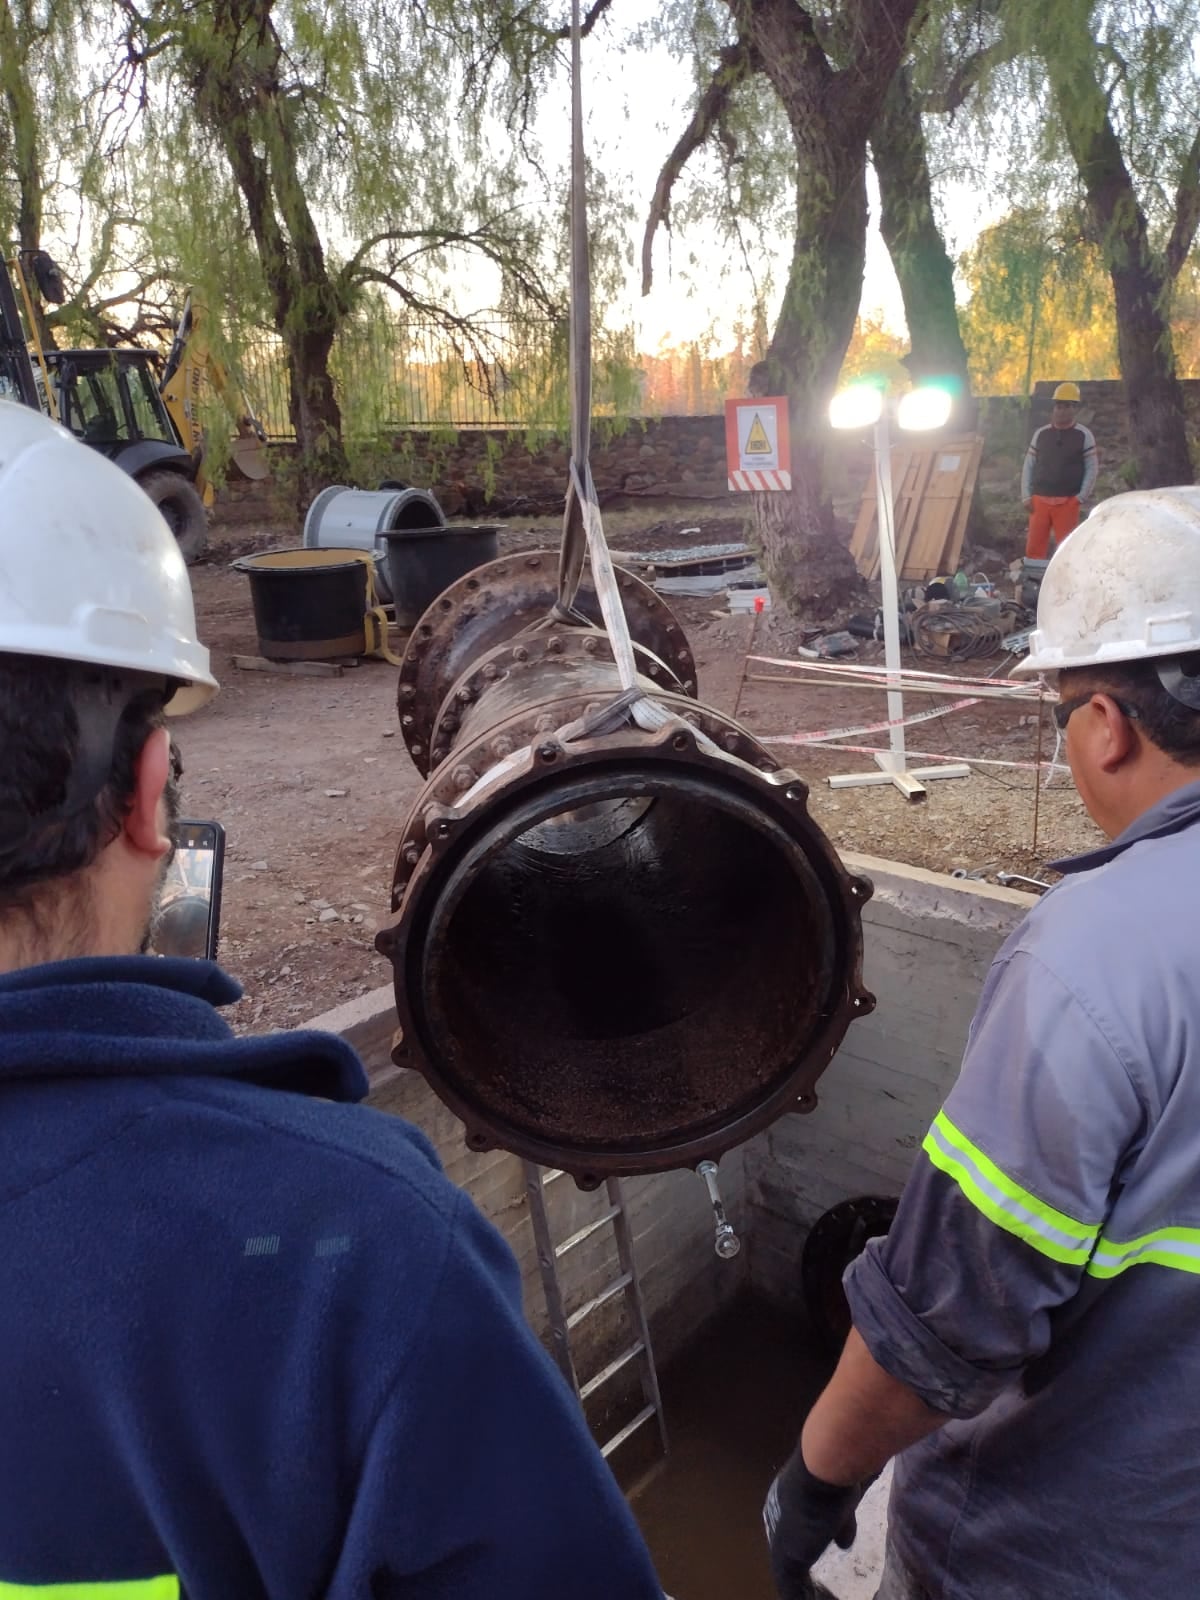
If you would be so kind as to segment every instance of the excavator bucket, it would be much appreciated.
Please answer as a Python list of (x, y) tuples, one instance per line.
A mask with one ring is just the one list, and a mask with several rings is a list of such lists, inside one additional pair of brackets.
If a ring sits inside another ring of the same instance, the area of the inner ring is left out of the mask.
[(254, 481), (261, 481), (269, 476), (269, 466), (266, 446), (263, 440), (252, 431), (234, 437), (231, 449), (231, 463), (244, 478)]

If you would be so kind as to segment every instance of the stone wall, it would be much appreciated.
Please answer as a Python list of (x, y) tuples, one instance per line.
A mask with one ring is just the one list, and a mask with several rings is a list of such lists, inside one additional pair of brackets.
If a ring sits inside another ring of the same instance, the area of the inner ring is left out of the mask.
[[(390, 452), (380, 449), (370, 487), (386, 476), (433, 489), (448, 518), (494, 514), (533, 514), (561, 509), (567, 480), (568, 447), (565, 439), (548, 436), (539, 441), (498, 430), (464, 429), (455, 434), (414, 430), (395, 435)], [(630, 421), (621, 433), (598, 427), (592, 438), (591, 465), (597, 488), (604, 502), (618, 496), (733, 501), (727, 490), (723, 417), (669, 418)], [(223, 523), (279, 520), (296, 514), (276, 485), (232, 480), (219, 494), (214, 520)], [(271, 445), (271, 461), (290, 464), (296, 452), (290, 444)]]
[[(550, 435), (539, 441), (500, 430), (465, 429), (458, 432), (404, 431), (379, 451), (371, 484), (390, 475), (434, 490), (449, 518), (553, 511), (561, 507), (566, 484), (567, 442)], [(736, 515), (746, 499), (727, 490), (723, 417), (632, 419), (621, 432), (599, 426), (592, 439), (592, 471), (603, 502), (622, 496), (715, 502)], [(1020, 461), (1033, 430), (1048, 421), (1054, 380), (1037, 384), (1033, 398), (1003, 397), (979, 401), (979, 423), (986, 440), (981, 475), (984, 490), (1018, 507)], [(1129, 444), (1123, 385), (1118, 381), (1082, 382), (1081, 420), (1095, 433), (1101, 464), (1100, 492), (1105, 495), (1129, 487)], [(224, 524), (286, 520), (298, 515), (283, 489), (289, 475), (285, 468), (280, 484), (231, 481), (219, 494), (214, 520)], [(871, 461), (865, 442), (855, 437), (834, 442), (830, 482), (835, 500), (854, 499), (868, 475)], [(1181, 381), (1192, 431), (1200, 437), (1200, 380)], [(293, 446), (278, 443), (270, 448), (273, 461), (289, 464), (295, 454)]]

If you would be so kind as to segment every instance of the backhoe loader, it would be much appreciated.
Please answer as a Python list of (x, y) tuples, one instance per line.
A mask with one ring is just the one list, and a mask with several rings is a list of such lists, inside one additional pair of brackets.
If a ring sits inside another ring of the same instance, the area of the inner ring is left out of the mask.
[(13, 252), (0, 279), (0, 394), (44, 410), (131, 475), (156, 503), (178, 539), (185, 561), (195, 562), (207, 543), (207, 509), (214, 500), (214, 488), (205, 470), (205, 445), (200, 408), (206, 384), (229, 410), (236, 432), (231, 459), (242, 475), (256, 479), (266, 475), (265, 434), (224, 365), (215, 357), (204, 331), (203, 317), (189, 293), (165, 364), (152, 352), (135, 349), (59, 349), (45, 346), (39, 337), (33, 299), (34, 289), (46, 300), (62, 302), (62, 278), (46, 252)]

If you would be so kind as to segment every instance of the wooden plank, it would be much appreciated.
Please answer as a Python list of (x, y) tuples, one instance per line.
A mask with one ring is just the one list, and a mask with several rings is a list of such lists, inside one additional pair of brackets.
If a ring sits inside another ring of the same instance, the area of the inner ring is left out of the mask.
[(876, 508), (873, 484), (870, 484), (862, 499), (858, 516), (849, 546), (850, 552), (863, 576), (874, 545), (874, 526), (876, 515)]
[(960, 562), (965, 534), (973, 501), (984, 442), (982, 436), (976, 436), (962, 490), (958, 513), (951, 529), (941, 558), (940, 569), (944, 572), (956, 571)]
[(938, 575), (940, 557), (945, 547), (958, 510), (958, 498), (926, 498), (923, 504), (918, 536), (910, 553), (905, 575), (913, 579), (926, 581)]
[(913, 539), (920, 520), (921, 510), (933, 467), (934, 453), (927, 449), (914, 452), (914, 478), (904, 516), (897, 524), (896, 553), (896, 568), (899, 575), (904, 576)]
[[(850, 544), (850, 552), (855, 560), (861, 575), (869, 580), (878, 577), (880, 570), (877, 521), (877, 494), (873, 468), (865, 485), (858, 518)], [(897, 443), (892, 447), (891, 456), (894, 524), (898, 527), (903, 511), (904, 488), (912, 470), (914, 449), (906, 443)]]
[[(275, 661), (264, 657), (234, 654), (232, 658), (233, 666), (239, 670), (265, 672), (296, 676), (323, 677), (342, 677), (343, 664), (304, 660), (288, 661)], [(357, 659), (352, 664), (357, 665)]]
[(931, 467), (914, 535), (909, 544), (904, 576), (914, 579), (925, 579), (937, 575), (939, 564), (958, 511), (958, 506), (974, 446), (974, 440), (960, 439), (939, 443), (930, 453)]

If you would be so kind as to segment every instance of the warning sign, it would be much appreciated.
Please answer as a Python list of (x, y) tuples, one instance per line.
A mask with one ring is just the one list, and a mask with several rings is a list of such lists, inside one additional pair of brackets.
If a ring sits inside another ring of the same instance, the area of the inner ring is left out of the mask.
[(768, 437), (767, 432), (762, 423), (761, 415), (755, 411), (744, 449), (744, 455), (769, 455), (773, 457), (776, 453), (776, 446)]
[(726, 401), (726, 429), (728, 488), (737, 491), (766, 491), (790, 489), (791, 485), (788, 421), (788, 402), (785, 396), (749, 400), (739, 399)]

